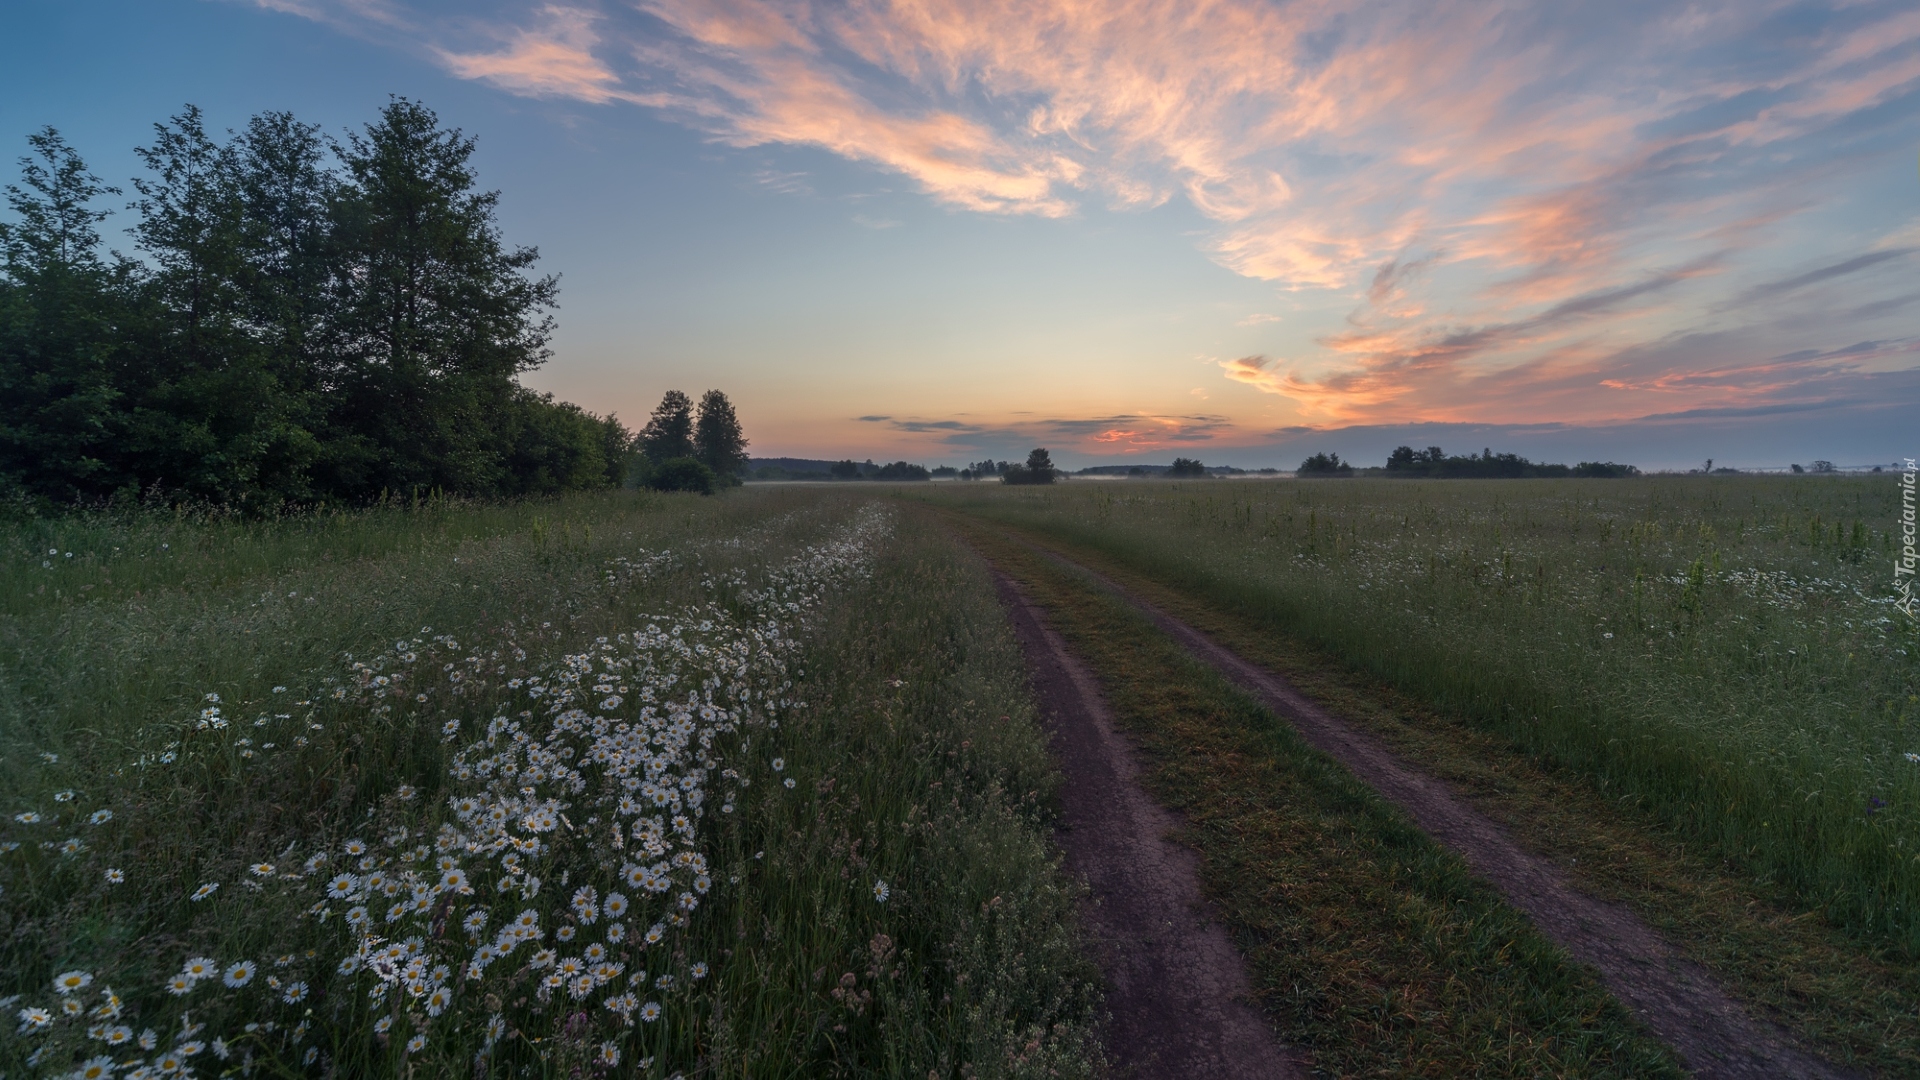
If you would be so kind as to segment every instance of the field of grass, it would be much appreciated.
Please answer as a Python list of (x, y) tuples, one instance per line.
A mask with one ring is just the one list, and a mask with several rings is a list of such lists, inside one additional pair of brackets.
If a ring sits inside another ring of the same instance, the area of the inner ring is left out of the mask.
[(925, 497), (1095, 554), (1212, 607), (1324, 651), (1358, 671), (1590, 780), (1609, 795), (1683, 831), (1702, 849), (1765, 885), (1777, 885), (1872, 946), (1920, 954), (1920, 762), (1920, 636), (1891, 606), (1891, 536), (1898, 500), (1891, 478), (1650, 478), (1624, 481), (1085, 482), (1050, 490), (955, 484)]
[(1200, 853), (1202, 883), (1247, 959), (1256, 994), (1290, 1044), (1307, 1055), (1316, 1075), (1431, 1077), (1675, 1077), (1683, 1075), (1669, 1051), (1637, 1024), (1600, 984), (1450, 853), (1336, 762), (1307, 745), (1294, 730), (1103, 588), (985, 526), (961, 521), (956, 526), (1039, 603), (1098, 679), (1105, 697), (1139, 750), (1147, 789), (1186, 822), (1180, 838)]
[(0, 538), (0, 887), (0, 1071), (7, 1075), (368, 1074), (865, 1076), (1086, 1076), (1097, 1070), (1098, 981), (1079, 944), (1072, 886), (1057, 874), (1045, 837), (1051, 772), (1028, 700), (1022, 663), (979, 565), (939, 529), (861, 497), (751, 490), (715, 500), (624, 493), (508, 506), (427, 505), (275, 522), (97, 517), (13, 524)]
[[(1836, 927), (1779, 881), (1762, 881), (1652, 810), (1610, 794), (1597, 780), (1517, 747), (1512, 740), (1458, 713), (1443, 712), (1256, 617), (1236, 613), (1164, 584), (1090, 549), (1046, 541), (1243, 656), (1282, 676), (1325, 708), (1434, 775), (1590, 895), (1626, 906), (1688, 957), (1713, 971), (1734, 996), (1786, 1026), (1830, 1059), (1884, 1075), (1910, 1075), (1920, 1068), (1920, 960), (1871, 936)], [(1221, 892), (1244, 892), (1251, 865), (1287, 866), (1297, 846), (1275, 844), (1265, 851), (1247, 835), (1211, 830), (1192, 834), (1202, 850), (1215, 843), (1232, 853), (1231, 865), (1208, 884)], [(1272, 799), (1227, 801), (1216, 776), (1255, 773), (1262, 757), (1279, 766), (1286, 757), (1270, 751), (1215, 764), (1205, 793), (1185, 792), (1188, 799), (1217, 797), (1266, 824), (1293, 816)], [(1078, 631), (1092, 654), (1140, 648), (1112, 630), (1125, 619), (1088, 618), (1099, 605), (1059, 605), (1059, 618), (1092, 622)], [(1338, 926), (1368, 890), (1324, 896), (1330, 923)], [(1156, 725), (1180, 726), (1175, 743), (1190, 739), (1191, 722), (1146, 711), (1138, 722), (1152, 741)], [(1148, 700), (1175, 703), (1198, 691), (1193, 685), (1153, 686), (1148, 678)], [(1114, 686), (1141, 681), (1129, 656), (1109, 678)], [(1434, 953), (1437, 965), (1473, 963), (1472, 950)], [(1007, 530), (961, 523), (972, 535), (993, 541)], [(1025, 547), (1000, 540), (998, 548), (1019, 554)], [(1385, 882), (1414, 880), (1403, 873), (1378, 879)], [(1355, 1030), (1363, 1045), (1371, 1029)]]
[(75, 517), (0, 525), (0, 1003), (0, 1075), (159, 1077), (176, 1064), (203, 1075), (1099, 1076), (1099, 985), (1048, 837), (1052, 769), (1015, 645), (981, 563), (954, 529), (1026, 578), (1094, 669), (1144, 751), (1152, 793), (1188, 816), (1204, 872), (1284, 1033), (1338, 1075), (1655, 1075), (1674, 1064), (1591, 980), (1403, 818), (1108, 596), (965, 520), (1006, 525), (1092, 561), (1300, 684), (1452, 782), (1592, 891), (1621, 900), (1836, 1058), (1898, 1073), (1919, 1056), (1920, 638), (1888, 602), (1892, 483), (1863, 479), (1653, 478), (1615, 481), (1159, 481), (892, 489), (752, 488), (717, 499), (619, 493), (515, 504), (430, 503), (265, 522), (187, 516)]

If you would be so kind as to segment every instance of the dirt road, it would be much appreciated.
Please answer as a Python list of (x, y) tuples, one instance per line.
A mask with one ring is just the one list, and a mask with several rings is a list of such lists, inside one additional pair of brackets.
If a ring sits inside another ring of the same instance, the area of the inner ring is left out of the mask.
[(1072, 572), (1084, 574), (1146, 615), (1162, 630), (1291, 723), (1310, 744), (1334, 758), (1412, 818), (1426, 832), (1461, 856), (1551, 939), (1600, 972), (1607, 988), (1680, 1056), (1695, 1075), (1716, 1080), (1781, 1080), (1785, 1078), (1851, 1078), (1860, 1075), (1815, 1056), (1784, 1031), (1731, 998), (1708, 970), (1685, 959), (1627, 909), (1577, 891), (1551, 863), (1520, 848), (1502, 828), (1466, 803), (1442, 782), (1397, 757), (1373, 737), (1336, 718), (1277, 675), (1250, 662), (1190, 626), (1140, 599), (1112, 580), (1051, 550), (1034, 549)]
[(1245, 963), (1202, 897), (1195, 853), (1169, 839), (1179, 821), (1142, 791), (1130, 747), (1117, 728), (1092, 675), (1006, 575), (995, 573), (996, 584), (1032, 670), (1035, 693), (1049, 726), (1054, 754), (1062, 772), (1060, 842), (1069, 872), (1086, 877), (1093, 900), (1086, 914), (1110, 988), (1107, 1003), (1112, 1017), (1107, 1041), (1121, 1077), (1244, 1079), (1305, 1077), (1253, 1002)]

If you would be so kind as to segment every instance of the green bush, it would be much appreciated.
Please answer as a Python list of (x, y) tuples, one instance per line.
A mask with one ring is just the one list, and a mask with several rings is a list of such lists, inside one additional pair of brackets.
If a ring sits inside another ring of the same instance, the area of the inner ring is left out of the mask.
[(651, 469), (647, 479), (647, 486), (657, 491), (668, 492), (695, 492), (705, 495), (713, 495), (718, 481), (713, 471), (700, 461), (691, 457), (681, 457), (668, 460)]

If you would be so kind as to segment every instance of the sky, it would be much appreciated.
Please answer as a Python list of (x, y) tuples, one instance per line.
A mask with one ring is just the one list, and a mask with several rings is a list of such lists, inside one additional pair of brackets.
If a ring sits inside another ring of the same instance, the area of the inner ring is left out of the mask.
[(0, 141), (55, 125), (103, 177), (128, 188), (154, 124), (193, 102), (220, 128), (283, 108), (338, 133), (365, 123), (394, 94), (420, 100), (478, 140), (481, 183), (499, 190), (506, 238), (536, 247), (563, 284), (554, 356), (527, 382), (638, 426), (666, 389), (727, 391), (758, 454), (962, 464), (1045, 446), (1066, 466), (1171, 460), (1288, 468), (1321, 449), (1372, 464), (1398, 443), (1665, 467), (1888, 463), (1920, 452), (1920, 15), (1911, 2), (1299, 3), (1258, 0), (647, 0), (534, 3), (401, 0), (10, 0), (0, 12)]

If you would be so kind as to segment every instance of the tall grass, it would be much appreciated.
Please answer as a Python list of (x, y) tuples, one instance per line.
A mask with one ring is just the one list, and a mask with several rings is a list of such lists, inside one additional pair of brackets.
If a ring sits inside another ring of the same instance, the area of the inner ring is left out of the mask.
[(1646, 805), (1764, 880), (1781, 882), (1833, 919), (1911, 952), (1920, 950), (1920, 758), (1919, 637), (1891, 605), (1890, 543), (1898, 494), (1891, 479), (1651, 478), (1627, 481), (1353, 481), (1081, 484), (1044, 492), (954, 486), (935, 497), (1101, 554), (1201, 599), (1337, 654), (1354, 666), (1590, 776), (1611, 792)]
[[(943, 539), (868, 504), (809, 492), (749, 492), (718, 500), (614, 494), (508, 507), (440, 505), (271, 523), (105, 518), (15, 525), (0, 576), (13, 581), (0, 622), (6, 696), (0, 703), (0, 991), (15, 1022), (0, 1039), (0, 1069), (150, 1076), (177, 1062), (204, 1072), (583, 1074), (1073, 1076), (1093, 1068), (1096, 994), (1073, 927), (1071, 894), (1049, 863), (1042, 816), (1050, 777), (1013, 648), (980, 570)], [(587, 982), (552, 982), (570, 956), (586, 964)], [(531, 912), (530, 932), (501, 934)]]

